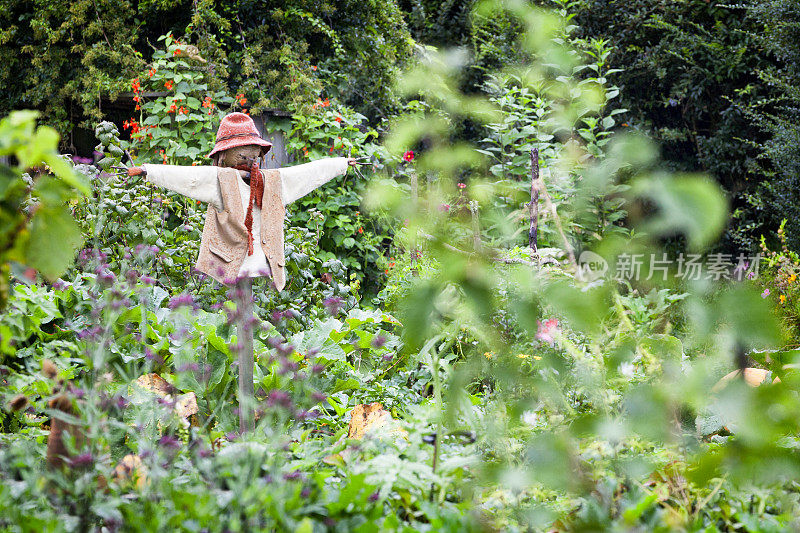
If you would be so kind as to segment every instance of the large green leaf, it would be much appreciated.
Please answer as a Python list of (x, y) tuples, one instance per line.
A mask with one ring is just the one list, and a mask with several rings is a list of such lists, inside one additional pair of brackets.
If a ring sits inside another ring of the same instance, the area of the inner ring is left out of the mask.
[(82, 244), (82, 238), (80, 230), (66, 207), (62, 206), (47, 206), (39, 209), (34, 216), (30, 228), (30, 235), (25, 249), (26, 263), (37, 270), (47, 279), (55, 280), (67, 269), (74, 259), (74, 250)]
[(686, 236), (689, 247), (696, 250), (708, 246), (720, 235), (726, 224), (728, 212), (728, 203), (721, 187), (703, 175), (691, 174), (678, 175), (674, 177), (661, 174), (655, 174), (635, 181), (631, 190), (634, 196), (648, 200), (657, 206), (658, 212), (654, 215), (643, 220), (640, 229), (661, 236), (669, 236), (678, 233)]

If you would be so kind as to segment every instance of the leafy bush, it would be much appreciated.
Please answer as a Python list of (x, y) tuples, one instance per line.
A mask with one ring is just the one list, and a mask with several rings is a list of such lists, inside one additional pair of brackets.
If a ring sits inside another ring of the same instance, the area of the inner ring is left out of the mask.
[(398, 66), (411, 57), (413, 44), (395, 2), (366, 3), (353, 1), (333, 3), (297, 0), (266, 4), (249, 0), (223, 9), (208, 2), (148, 3), (140, 4), (128, 0), (114, 0), (100, 2), (58, 2), (39, 7), (12, 0), (0, 16), (3, 32), (0, 41), (0, 83), (7, 89), (0, 110), (4, 114), (21, 107), (40, 109), (50, 124), (65, 134), (78, 124), (86, 126), (107, 118), (103, 113), (104, 98), (115, 99), (130, 88), (129, 81), (144, 68), (152, 44), (163, 34), (186, 35), (186, 45), (193, 45), (206, 62), (209, 90), (246, 95), (254, 112), (277, 107), (295, 111), (311, 105), (322, 91), (365, 113), (379, 118), (396, 105), (390, 82)]
[(615, 46), (609, 59), (612, 64), (626, 66), (615, 80), (624, 89), (620, 104), (630, 110), (630, 124), (649, 133), (659, 142), (665, 162), (674, 170), (707, 172), (728, 191), (740, 211), (729, 233), (727, 245), (752, 250), (756, 248), (759, 229), (766, 222), (763, 214), (750, 206), (746, 197), (771, 180), (759, 162), (762, 152), (757, 145), (768, 137), (749, 116), (748, 109), (775, 96), (774, 89), (760, 78), (759, 73), (773, 63), (773, 53), (764, 47), (760, 34), (763, 28), (749, 13), (746, 6), (696, 0), (684, 2), (666, 2), (659, 0), (622, 2), (582, 1), (574, 3), (575, 19), (582, 35), (612, 40)]
[(35, 269), (27, 278), (36, 278), (37, 271), (50, 280), (55, 280), (72, 262), (74, 250), (81, 243), (81, 236), (65, 202), (76, 197), (76, 192), (86, 193), (89, 189), (57, 151), (58, 135), (51, 127), (36, 126), (38, 113), (20, 110), (0, 120), (0, 156), (15, 161), (12, 165), (0, 161), (0, 309), (4, 308), (8, 297), (12, 261)]
[[(525, 31), (514, 44), (521, 52), (492, 95), (462, 92), (465, 63), (458, 54), (430, 51), (399, 83), (409, 98), (408, 112), (392, 120), (385, 144), (376, 144), (360, 117), (322, 100), (289, 138), (297, 159), (339, 153), (370, 154), (380, 173), (363, 193), (364, 205), (397, 225), (377, 309), (359, 308), (360, 286), (342, 284), (346, 269), (320, 250), (324, 220), (312, 212), (287, 241), (292, 284), (282, 295), (257, 289), (255, 316), (241, 317), (241, 293), (180, 281), (180, 258), (192, 256), (171, 210), (189, 218), (192, 205), (160, 204), (164, 212), (121, 213), (126, 192), (143, 185), (100, 173), (91, 179), (97, 196), (76, 207), (91, 244), (62, 284), (15, 287), (1, 343), (0, 528), (102, 529), (287, 530), (673, 530), (796, 529), (795, 479), (798, 473), (797, 351), (760, 284), (789, 284), (796, 258), (788, 248), (768, 259), (765, 279), (750, 279), (756, 265), (740, 264), (727, 277), (701, 268), (695, 281), (682, 275), (687, 257), (708, 250), (725, 230), (729, 204), (720, 186), (707, 176), (660, 171), (655, 146), (646, 138), (611, 128), (614, 89), (601, 79), (609, 44), (571, 41), (569, 13), (535, 10), (523, 2), (483, 2), (474, 16), (508, 21)], [(254, 327), (257, 429), (237, 434), (234, 355), (240, 343), (232, 324), (246, 318)], [(539, 146), (544, 170), (542, 245), (535, 253), (518, 242), (530, 221), (520, 220), (521, 186), (528, 179), (518, 146)], [(53, 468), (43, 441), (48, 426), (67, 429), (67, 461)], [(106, 123), (97, 128), (106, 158), (118, 162), (119, 133)], [(609, 204), (621, 219), (589, 233), (583, 220), (600, 221), (597, 199)], [(665, 258), (662, 273), (651, 263), (626, 276), (620, 265), (639, 256)], [(592, 251), (609, 270), (589, 280), (579, 251)], [(725, 374), (748, 365), (764, 379), (752, 386)], [(454, 128), (464, 123), (488, 133), (480, 144), (454, 134)], [(361, 437), (349, 429), (369, 420), (366, 402), (380, 420)], [(329, 207), (345, 211), (344, 225), (359, 222), (349, 201)], [(196, 414), (181, 416), (184, 395), (197, 399)], [(671, 263), (665, 243), (682, 254)], [(316, 267), (331, 274), (316, 282)]]

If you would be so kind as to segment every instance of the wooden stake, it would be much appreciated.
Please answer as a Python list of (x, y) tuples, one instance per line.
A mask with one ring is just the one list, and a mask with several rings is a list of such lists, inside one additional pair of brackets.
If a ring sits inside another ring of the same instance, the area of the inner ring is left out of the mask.
[(252, 280), (248, 277), (238, 279), (236, 287), (241, 300), (237, 303), (242, 306), (237, 315), (237, 333), (239, 349), (238, 358), (239, 371), (238, 380), (238, 390), (240, 434), (254, 429), (254, 347), (252, 318), (253, 320), (253, 303)]
[(469, 201), (469, 207), (471, 215), (473, 235), (473, 245), (475, 252), (480, 252), (482, 249), (481, 233), (479, 217), (478, 210), (478, 205), (477, 201)]
[(538, 249), (537, 245), (538, 233), (539, 203), (540, 189), (539, 185), (540, 181), (539, 158), (539, 153), (538, 148), (531, 148), (531, 200), (529, 204), (529, 216), (530, 220), (529, 237), (529, 246), (531, 250), (531, 255), (532, 259), (538, 258)]

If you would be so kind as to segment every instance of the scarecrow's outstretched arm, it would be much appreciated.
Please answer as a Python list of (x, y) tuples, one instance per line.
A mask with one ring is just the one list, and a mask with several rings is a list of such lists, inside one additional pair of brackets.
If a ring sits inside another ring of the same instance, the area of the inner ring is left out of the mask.
[(193, 199), (212, 204), (219, 210), (223, 210), (222, 198), (217, 175), (219, 168), (214, 166), (187, 166), (147, 164), (142, 167), (146, 172), (146, 179), (155, 185), (178, 193)]
[(304, 164), (279, 169), (281, 175), (283, 203), (287, 205), (302, 197), (336, 177), (347, 172), (349, 162), (348, 158), (341, 157), (323, 159)]

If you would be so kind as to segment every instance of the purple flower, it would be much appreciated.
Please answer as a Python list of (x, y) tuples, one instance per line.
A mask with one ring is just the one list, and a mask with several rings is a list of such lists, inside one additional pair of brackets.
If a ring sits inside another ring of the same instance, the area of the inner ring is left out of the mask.
[(296, 480), (300, 479), (303, 475), (300, 471), (294, 471), (283, 474), (283, 478), (288, 481), (291, 480)]
[(369, 496), (369, 501), (372, 503), (374, 503), (378, 501), (380, 496), (379, 491), (376, 491)]
[(179, 307), (186, 306), (194, 307), (195, 303), (191, 295), (186, 293), (184, 293), (171, 298), (168, 303), (168, 307), (171, 309), (175, 309)]
[(324, 365), (318, 364), (314, 364), (311, 368), (311, 372), (315, 374), (321, 373), (325, 368)]
[(288, 408), (291, 404), (291, 400), (287, 392), (281, 390), (275, 389), (270, 392), (267, 399), (267, 403), (270, 407), (278, 405)]
[(125, 274), (126, 279), (127, 279), (130, 284), (135, 284), (139, 277), (139, 273), (137, 270), (133, 269), (129, 269)]
[(384, 346), (387, 341), (386, 337), (382, 335), (376, 335), (373, 339), (371, 345), (376, 348), (380, 348)]
[(324, 300), (323, 304), (325, 307), (327, 312), (332, 316), (338, 315), (344, 303), (342, 299), (338, 297), (329, 297)]
[(392, 360), (394, 356), (392, 355), (394, 354), (386, 354), (382, 356), (382, 360), (387, 362)]
[(199, 371), (200, 368), (198, 363), (190, 362), (192, 363), (186, 363), (176, 368), (176, 372), (180, 372), (179, 373), (188, 371), (195, 372)]
[(319, 403), (324, 401), (327, 399), (327, 395), (323, 393), (315, 391), (311, 394), (311, 398), (315, 403)]
[(129, 404), (129, 402), (122, 396), (117, 396), (115, 400), (115, 404), (118, 409), (125, 409)]
[(282, 356), (286, 357), (294, 352), (294, 346), (288, 343), (284, 344), (282, 339), (278, 337), (270, 337), (267, 342)]
[(750, 272), (747, 274), (747, 278), (750, 280), (751, 280), (755, 279), (756, 275), (756, 273), (754, 272)]
[(106, 286), (110, 286), (115, 282), (116, 277), (110, 270), (104, 270), (98, 274), (97, 279), (102, 285)]
[(301, 498), (307, 498), (310, 496), (311, 492), (310, 488), (306, 487), (304, 487), (301, 492), (301, 494), (300, 492)]
[(91, 453), (84, 453), (76, 456), (70, 459), (70, 465), (74, 468), (79, 468), (88, 467), (92, 466), (94, 462), (94, 458)]
[(167, 449), (177, 449), (181, 447), (181, 441), (171, 435), (164, 435), (158, 441), (161, 446)]
[(158, 404), (165, 406), (170, 409), (174, 408), (176, 402), (173, 400), (159, 397), (156, 400)]
[(770, 294), (770, 292), (768, 288), (767, 288), (761, 293), (761, 297), (763, 298), (767, 298)]
[(288, 360), (283, 360), (281, 366), (279, 370), (279, 374), (284, 375), (290, 372), (296, 371), (298, 368), (298, 363)]
[(155, 285), (156, 281), (155, 279), (149, 276), (143, 276), (139, 279), (146, 285)]
[(202, 458), (208, 458), (213, 456), (213, 452), (210, 449), (206, 448), (201, 448), (198, 452), (198, 456)]
[(303, 410), (296, 413), (295, 417), (300, 421), (317, 418), (321, 416), (319, 412), (315, 411)]

